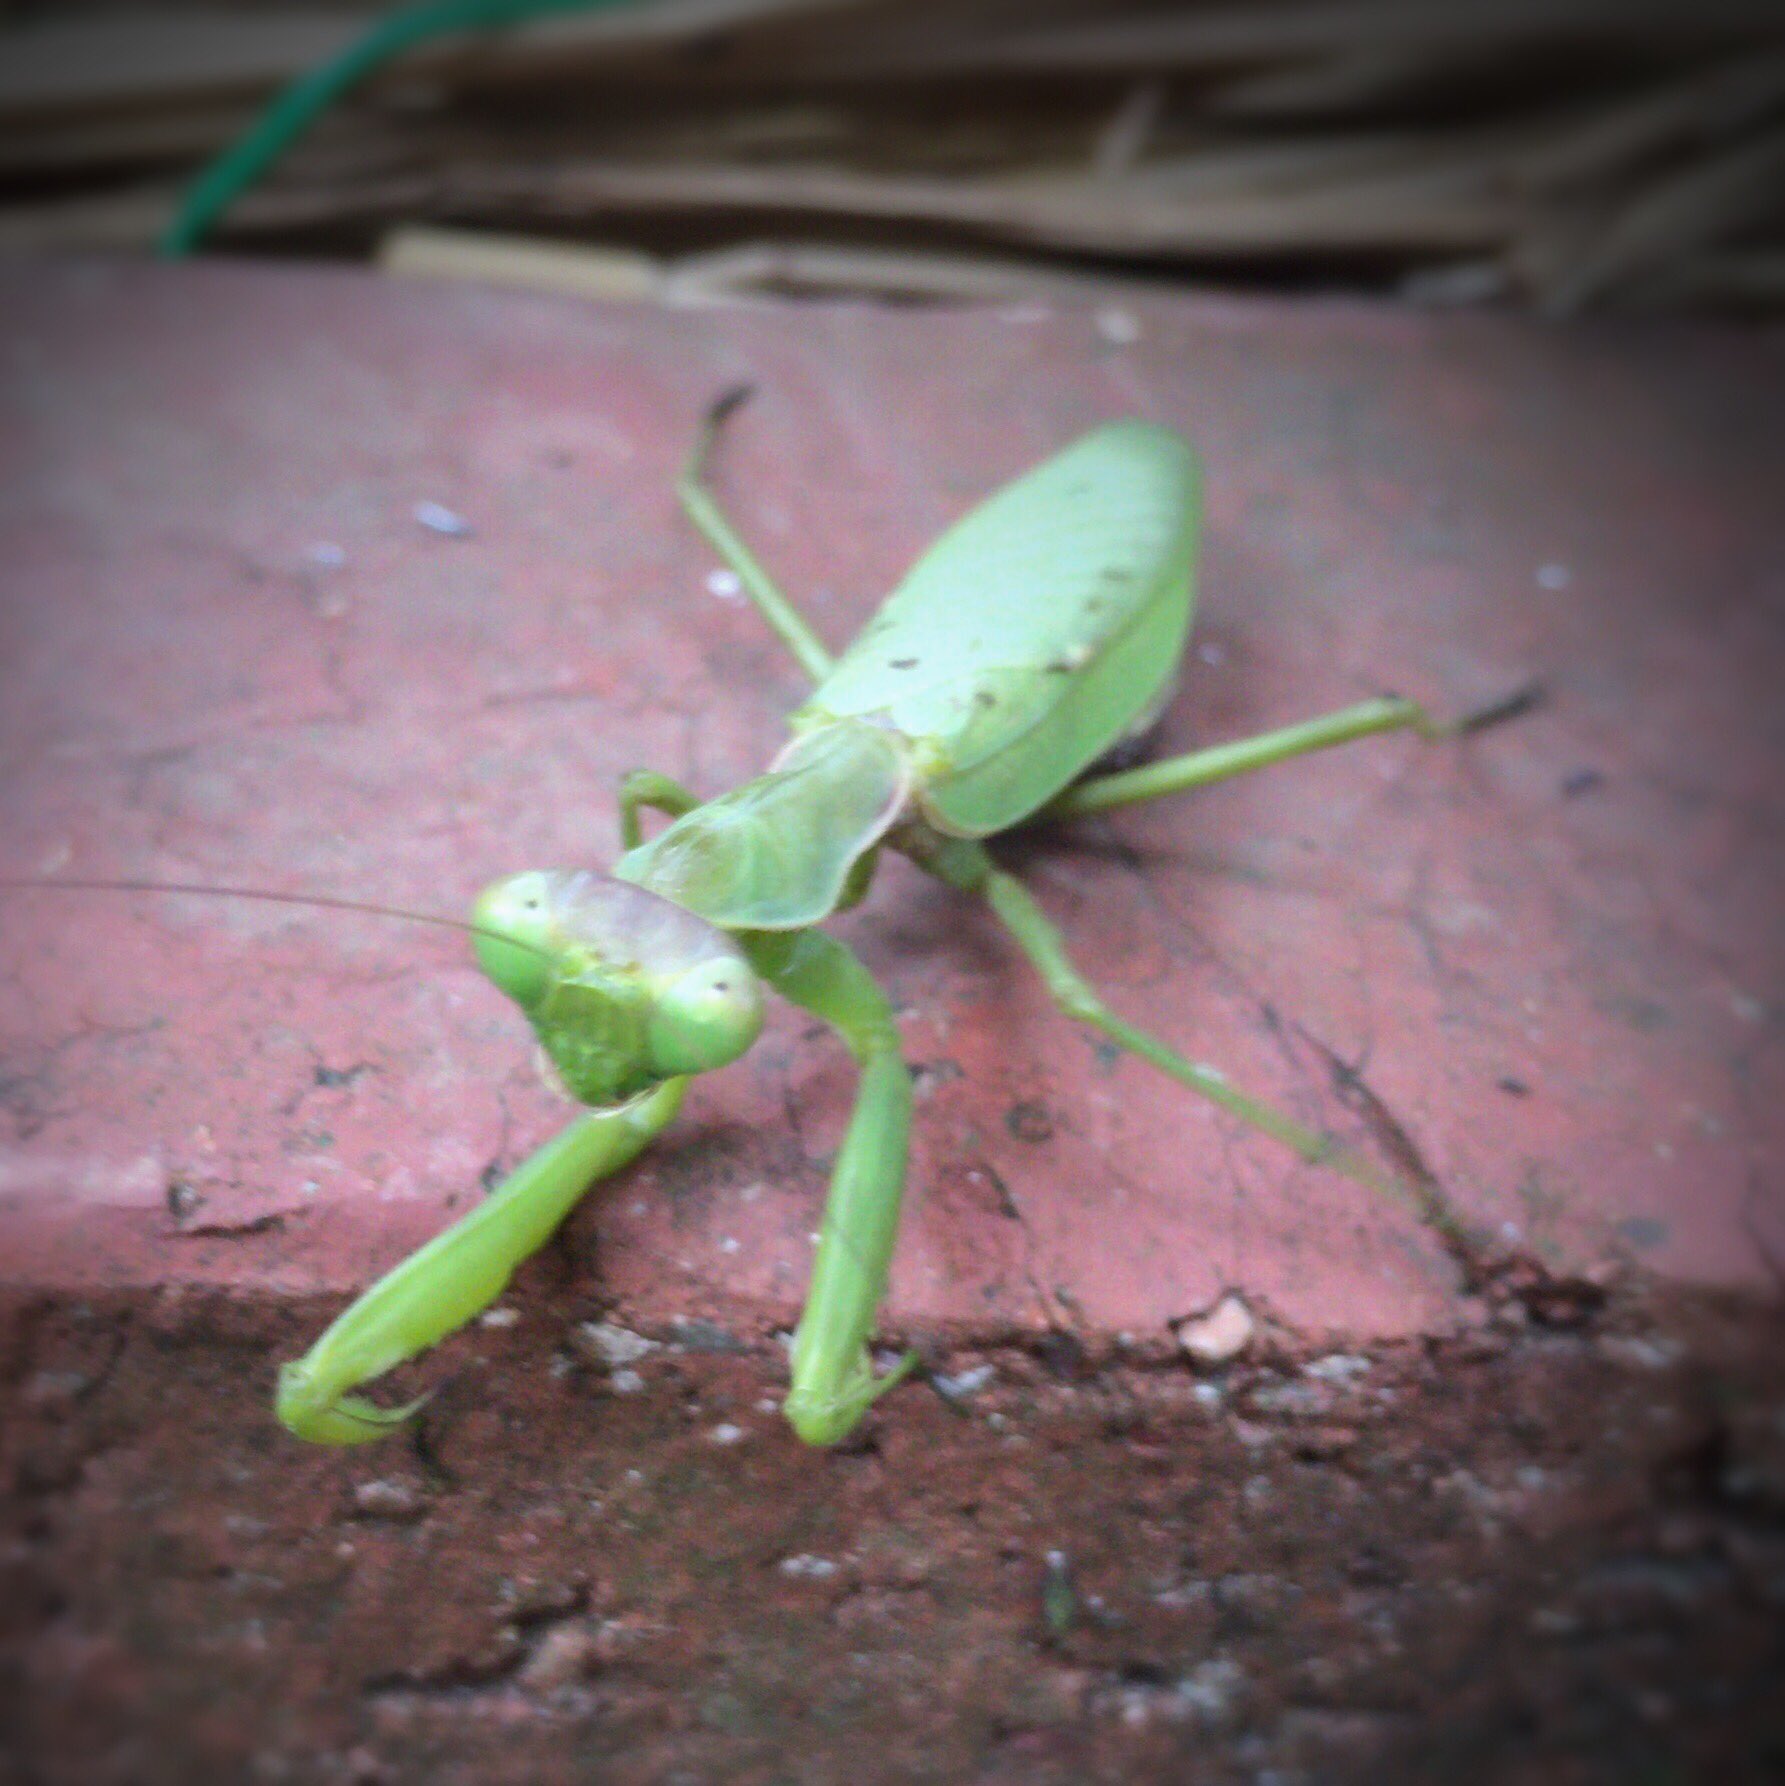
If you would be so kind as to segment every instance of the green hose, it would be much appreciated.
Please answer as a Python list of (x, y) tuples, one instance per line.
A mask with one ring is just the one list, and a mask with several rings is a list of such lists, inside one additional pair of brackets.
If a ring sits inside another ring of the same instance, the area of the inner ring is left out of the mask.
[(420, 0), (380, 21), (334, 58), (298, 77), (274, 99), (248, 131), (207, 165), (186, 192), (175, 215), (158, 242), (158, 252), (165, 258), (183, 258), (200, 245), (224, 211), (276, 161), (322, 112), (385, 63), (430, 38), (490, 29), (544, 15), (632, 3), (638, 0)]

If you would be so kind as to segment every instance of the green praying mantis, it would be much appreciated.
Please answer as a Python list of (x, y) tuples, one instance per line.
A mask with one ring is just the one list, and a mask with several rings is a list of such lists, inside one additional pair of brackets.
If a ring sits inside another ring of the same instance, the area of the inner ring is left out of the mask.
[[(1465, 1237), (1437, 1192), (1267, 1105), (1118, 1015), (1074, 967), (1061, 936), (1019, 879), (996, 863), (984, 840), (1031, 821), (1096, 813), (1184, 791), (1371, 734), (1403, 728), (1436, 740), (1505, 715), (1506, 706), (1445, 726), (1412, 701), (1387, 695), (1237, 742), (1104, 773), (1111, 752), (1143, 736), (1171, 696), (1192, 620), (1201, 516), (1201, 470), (1187, 442), (1166, 428), (1134, 418), (1102, 425), (987, 499), (930, 546), (845, 652), (834, 658), (738, 535), (706, 482), (712, 445), (748, 391), (733, 391), (711, 407), (677, 486), (681, 505), (813, 683), (767, 772), (707, 802), (662, 773), (633, 771), (618, 790), (623, 853), (609, 871), (529, 871), (502, 878), (478, 897), (469, 928), (482, 971), (521, 1008), (567, 1091), (586, 1108), (477, 1207), (366, 1290), (278, 1380), (276, 1415), (299, 1438), (330, 1446), (370, 1442), (403, 1426), (426, 1399), (388, 1408), (359, 1393), (364, 1385), (439, 1342), (488, 1307), (595, 1181), (623, 1169), (675, 1118), (690, 1078), (737, 1061), (759, 1036), (770, 990), (824, 1022), (850, 1053), (860, 1075), (821, 1223), (807, 1302), (793, 1334), (785, 1417), (810, 1445), (837, 1444), (918, 1361), (914, 1352), (877, 1371), (872, 1344), (897, 1238), (914, 1098), (891, 1003), (856, 956), (820, 926), (866, 896), (882, 852), (894, 849), (957, 892), (984, 900), (1064, 1012), (1299, 1155), (1405, 1201), (1456, 1245)], [(646, 810), (671, 821), (647, 839)]]
[[(854, 1105), (832, 1174), (805, 1308), (793, 1336), (785, 1414), (800, 1439), (819, 1446), (840, 1442), (917, 1361), (913, 1352), (877, 1374), (871, 1344), (896, 1242), (912, 1116), (912, 1087), (890, 1003), (856, 956), (819, 926), (866, 895), (881, 851), (893, 848), (957, 891), (984, 899), (1065, 1012), (1295, 1152), (1412, 1203), (1448, 1234), (1457, 1226), (1435, 1194), (1261, 1102), (1117, 1015), (1073, 966), (1060, 935), (1019, 880), (998, 866), (982, 840), (1038, 817), (1076, 817), (1172, 794), (1374, 733), (1407, 728), (1431, 739), (1454, 734), (1411, 700), (1383, 696), (1253, 738), (1102, 775), (1095, 770), (1112, 749), (1146, 732), (1171, 694), (1192, 620), (1201, 513), (1201, 470), (1183, 438), (1148, 421), (1122, 420), (1098, 428), (971, 510), (922, 556), (847, 650), (834, 659), (740, 537), (708, 487), (705, 468), (717, 433), (748, 392), (731, 392), (712, 408), (677, 487), (682, 506), (814, 684), (788, 722), (790, 739), (764, 774), (708, 802), (654, 771), (626, 776), (619, 792), (623, 852), (608, 874), (538, 870), (505, 877), (480, 895), (472, 920), (481, 968), (523, 1011), (568, 1091), (589, 1109), (522, 1164), (485, 1202), (374, 1285), (280, 1379), (276, 1411), (290, 1431), (321, 1444), (358, 1444), (398, 1428), (420, 1404), (386, 1409), (356, 1391), (484, 1310), (594, 1181), (627, 1165), (676, 1115), (689, 1077), (735, 1062), (757, 1039), (770, 989), (832, 1028), (860, 1069)], [(649, 809), (672, 821), (647, 841), (641, 817)]]

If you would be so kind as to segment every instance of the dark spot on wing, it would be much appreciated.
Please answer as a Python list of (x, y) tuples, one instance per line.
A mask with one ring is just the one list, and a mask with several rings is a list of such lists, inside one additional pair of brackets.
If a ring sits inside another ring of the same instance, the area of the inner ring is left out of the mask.
[(974, 701), (977, 706), (988, 709), (996, 706), (996, 697), (987, 690), (981, 689), (974, 692)]
[(1071, 674), (1071, 665), (1064, 661), (1056, 659), (1047, 663), (1044, 667), (1046, 672), (1050, 674)]
[(899, 670), (908, 670), (916, 667), (919, 661), (916, 657), (901, 658), (889, 660), (889, 667)]

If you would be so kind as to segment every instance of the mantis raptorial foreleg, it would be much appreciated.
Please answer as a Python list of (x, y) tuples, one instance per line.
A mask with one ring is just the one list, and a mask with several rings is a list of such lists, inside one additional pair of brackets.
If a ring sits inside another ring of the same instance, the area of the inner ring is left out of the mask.
[(891, 1005), (862, 964), (845, 946), (816, 930), (755, 934), (745, 941), (753, 963), (783, 996), (833, 1026), (863, 1073), (848, 1128), (835, 1162), (806, 1307), (793, 1339), (790, 1389), (783, 1411), (803, 1440), (830, 1445), (845, 1436), (873, 1401), (903, 1377), (917, 1361), (911, 1353), (883, 1377), (875, 1377), (870, 1343), (896, 1240), (905, 1174), (912, 1106), (911, 1085)]
[(378, 1439), (408, 1418), (421, 1402), (387, 1409), (349, 1392), (435, 1344), (489, 1306), (505, 1288), (514, 1270), (542, 1246), (593, 1181), (622, 1169), (675, 1117), (688, 1081), (678, 1076), (623, 1105), (587, 1112), (525, 1160), (490, 1197), (367, 1290), (329, 1328), (302, 1359), (281, 1369), (277, 1416), (295, 1435), (316, 1443), (350, 1445)]
[(832, 656), (746, 545), (704, 483), (705, 464), (713, 442), (724, 421), (751, 395), (749, 386), (740, 386), (728, 392), (711, 406), (678, 481), (677, 494), (684, 512), (738, 579), (760, 613), (815, 683), (822, 680), (832, 667)]

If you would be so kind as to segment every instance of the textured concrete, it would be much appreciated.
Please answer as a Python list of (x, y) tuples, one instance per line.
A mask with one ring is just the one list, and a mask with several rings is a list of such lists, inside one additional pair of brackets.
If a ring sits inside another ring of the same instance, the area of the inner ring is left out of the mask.
[[(1764, 1286), (1785, 1250), (1781, 763), (1785, 620), (1778, 494), (1785, 378), (1767, 338), (1644, 327), (1567, 330), (1319, 305), (1160, 304), (1136, 309), (1137, 341), (1111, 346), (1089, 316), (610, 310), (297, 271), (98, 267), (8, 270), (0, 280), (0, 807), (8, 873), (148, 876), (355, 895), (457, 914), (495, 873), (611, 857), (615, 777), (645, 763), (715, 791), (766, 760), (799, 677), (750, 611), (709, 586), (710, 556), (672, 510), (669, 480), (704, 401), (740, 377), (761, 387), (725, 445), (719, 478), (742, 524), (833, 643), (845, 640), (910, 555), (969, 500), (1100, 418), (1137, 411), (1186, 430), (1208, 458), (1212, 507), (1202, 617), (1164, 748), (1244, 734), (1390, 687), (1454, 711), (1541, 675), (1544, 710), (1454, 748), (1383, 739), (1011, 850), (1120, 1006), (1306, 1116), (1344, 1121), (1325, 1051), (1353, 1065), (1470, 1217), (1567, 1269), (1622, 1256), (1682, 1278)], [(0, 1273), (26, 1284), (115, 1287), (191, 1280), (281, 1291), (349, 1290), (426, 1237), (560, 1118), (517, 1017), (479, 981), (451, 933), (218, 900), (0, 895)], [(1451, 1260), (1405, 1213), (1283, 1155), (1059, 1019), (993, 926), (896, 862), (842, 927), (900, 997), (921, 1112), (892, 1319), (980, 1333), (1054, 1325), (1152, 1333), (1231, 1288), (1315, 1335), (1384, 1336), (1470, 1319)], [(628, 1313), (782, 1318), (795, 1307), (850, 1077), (835, 1046), (783, 1012), (748, 1061), (697, 1086), (682, 1126), (572, 1228)], [(425, 501), (465, 518), (459, 538), (417, 521)]]

